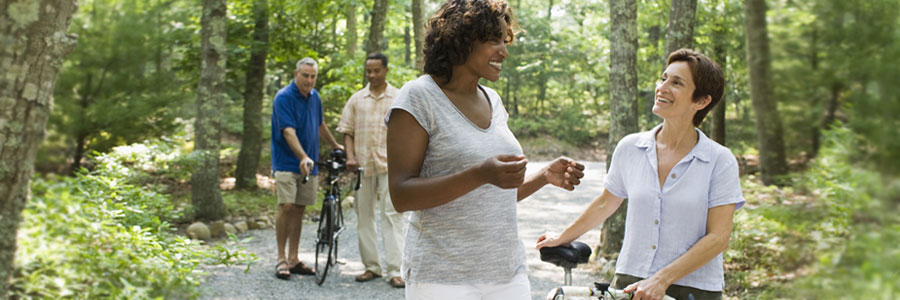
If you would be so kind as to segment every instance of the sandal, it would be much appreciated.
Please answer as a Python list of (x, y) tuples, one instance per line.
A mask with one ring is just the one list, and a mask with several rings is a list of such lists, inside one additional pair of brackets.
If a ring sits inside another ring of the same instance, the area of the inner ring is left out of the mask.
[(276, 278), (286, 280), (290, 279), (291, 273), (291, 272), (287, 265), (286, 261), (281, 260), (283, 261), (279, 261), (276, 265), (276, 269), (275, 274)]
[(302, 262), (299, 262), (290, 268), (290, 273), (298, 274), (303, 275), (315, 275), (315, 271), (311, 268), (307, 266)]

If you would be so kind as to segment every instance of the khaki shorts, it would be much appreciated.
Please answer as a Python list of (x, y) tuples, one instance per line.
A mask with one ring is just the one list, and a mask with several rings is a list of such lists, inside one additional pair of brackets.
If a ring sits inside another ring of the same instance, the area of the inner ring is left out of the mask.
[(274, 173), (276, 182), (275, 187), (278, 204), (313, 205), (315, 204), (316, 200), (318, 184), (318, 177), (312, 174), (307, 183), (302, 184), (303, 175), (297, 173), (282, 171), (277, 171)]

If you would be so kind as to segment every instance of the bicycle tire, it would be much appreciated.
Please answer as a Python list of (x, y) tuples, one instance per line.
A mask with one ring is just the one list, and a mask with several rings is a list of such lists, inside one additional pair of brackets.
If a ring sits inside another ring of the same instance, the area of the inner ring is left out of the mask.
[(318, 226), (315, 250), (316, 256), (314, 265), (315, 271), (316, 283), (321, 286), (325, 282), (329, 267), (333, 264), (332, 253), (334, 244), (333, 227), (333, 209), (332, 202), (326, 197), (323, 201), (322, 209)]

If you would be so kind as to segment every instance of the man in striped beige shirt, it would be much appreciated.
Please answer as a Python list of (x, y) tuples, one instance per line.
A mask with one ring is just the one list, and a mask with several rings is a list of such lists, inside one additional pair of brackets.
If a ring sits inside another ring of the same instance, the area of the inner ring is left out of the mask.
[[(386, 77), (388, 70), (388, 58), (380, 53), (374, 53), (367, 56), (365, 62), (365, 75), (370, 84), (350, 97), (344, 108), (337, 130), (344, 134), (348, 168), (354, 170), (358, 167), (364, 168), (362, 187), (357, 193), (354, 205), (358, 216), (358, 231), (361, 259), (365, 267), (365, 272), (356, 277), (356, 281), (364, 282), (386, 275), (391, 286), (401, 288), (405, 286), (400, 273), (403, 237), (406, 224), (402, 214), (398, 213), (393, 206), (388, 189), (386, 138), (387, 129), (384, 120), (386, 112), (400, 91), (386, 82)], [(375, 214), (377, 210), (381, 220), (381, 228), (386, 268), (383, 274), (376, 243)]]

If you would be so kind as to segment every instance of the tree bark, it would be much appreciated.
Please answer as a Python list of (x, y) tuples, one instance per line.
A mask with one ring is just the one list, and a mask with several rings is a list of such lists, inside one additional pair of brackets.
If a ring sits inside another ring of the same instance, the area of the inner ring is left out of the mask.
[(842, 85), (836, 82), (831, 84), (831, 94), (823, 117), (819, 127), (813, 127), (812, 142), (812, 147), (809, 159), (817, 156), (821, 146), (821, 132), (829, 129), (829, 128), (836, 118), (836, 114), (839, 107), (840, 94), (843, 89)]
[(347, 10), (346, 14), (347, 20), (346, 24), (347, 32), (347, 41), (346, 39), (347, 46), (347, 50), (350, 57), (353, 57), (356, 51), (357, 47), (357, 40), (356, 17), (356, 5), (347, 5)]
[(694, 27), (697, 2), (696, 0), (672, 0), (670, 10), (670, 16), (666, 31), (666, 53), (663, 59), (665, 66), (665, 61), (670, 53), (682, 48), (692, 48), (693, 31)]
[(202, 48), (201, 52), (202, 66), (199, 84), (197, 91), (198, 97), (196, 106), (195, 133), (195, 152), (199, 162), (193, 172), (191, 180), (192, 190), (192, 202), (198, 219), (217, 220), (223, 218), (225, 214), (225, 209), (219, 187), (219, 163), (221, 116), (221, 108), (225, 98), (226, 48), (226, 0), (204, 0), (203, 4), (202, 29)]
[[(405, 61), (407, 65), (410, 65), (412, 61), (411, 62), (412, 56), (412, 51), (411, 49), (412, 47), (411, 24), (407, 24), (404, 28), (404, 37), (405, 57)], [(407, 19), (407, 23), (409, 21), (408, 17)]]
[(781, 121), (778, 112), (773, 89), (770, 82), (771, 74), (770, 69), (771, 63), (766, 24), (766, 6), (764, 0), (745, 0), (745, 15), (747, 62), (750, 75), (751, 93), (752, 104), (756, 118), (756, 125), (761, 167), (761, 177), (764, 184), (778, 184), (777, 176), (787, 174), (787, 168)]
[(251, 189), (257, 187), (256, 177), (262, 145), (263, 128), (262, 121), (262, 103), (268, 46), (268, 5), (267, 0), (254, 2), (255, 25), (251, 55), (246, 70), (246, 82), (244, 94), (243, 125), (241, 148), (237, 161), (237, 165), (235, 174), (236, 180), (236, 189)]
[[(726, 146), (726, 122), (725, 118), (726, 112), (726, 107), (727, 93), (725, 93), (720, 101), (713, 109), (711, 116), (711, 138), (715, 141), (724, 146)], [(727, 60), (727, 44), (728, 40), (724, 31), (720, 29), (713, 32), (714, 54), (714, 60), (719, 63), (724, 74), (726, 70)], [(723, 28), (724, 25), (720, 25), (716, 28)], [(720, 19), (725, 17), (721, 16)]]
[(0, 153), (0, 221), (0, 298), (6, 298), (10, 278), (14, 270), (14, 259), (17, 245), (16, 236), (21, 219), (21, 212), (30, 197), (30, 179), (32, 175), (35, 156), (45, 134), (45, 128), (53, 103), (52, 97), (57, 75), (65, 57), (75, 47), (76, 37), (65, 34), (77, 5), (74, 1), (26, 0), (0, 0), (0, 69), (4, 75), (0, 77)]
[[(635, 113), (637, 102), (637, 57), (636, 53), (638, 48), (637, 37), (637, 7), (634, 0), (611, 0), (609, 4), (611, 17), (610, 24), (610, 103), (611, 125), (607, 147), (607, 170), (616, 146), (620, 139), (629, 134), (637, 131), (637, 122)], [(624, 223), (627, 200), (604, 224), (602, 230), (600, 253), (611, 256), (620, 250), (624, 236)]]
[(415, 68), (421, 73), (424, 69), (424, 56), (423, 51), (424, 47), (425, 31), (424, 26), (425, 22), (424, 15), (424, 0), (412, 0), (413, 22), (413, 26), (415, 46)]
[(383, 33), (386, 22), (386, 17), (388, 5), (388, 0), (374, 0), (369, 36), (366, 45), (366, 53), (369, 54), (377, 52), (381, 52), (384, 48), (383, 41), (384, 43), (384, 37)]

